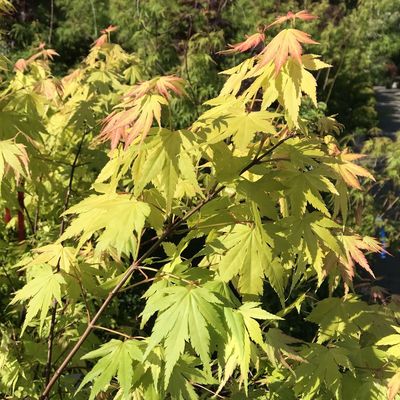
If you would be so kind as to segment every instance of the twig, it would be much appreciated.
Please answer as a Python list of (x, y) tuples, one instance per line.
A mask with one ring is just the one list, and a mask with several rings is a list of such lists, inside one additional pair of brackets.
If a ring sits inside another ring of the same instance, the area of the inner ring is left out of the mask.
[(226, 399), (226, 397), (219, 394), (198, 383), (194, 382), (192, 382), (190, 383), (194, 386), (196, 386), (212, 394), (214, 396), (212, 397), (217, 397), (221, 399)]
[(27, 217), (28, 221), (32, 231), (33, 234), (34, 232), (34, 225), (27, 208), (25, 204), (23, 204), (23, 208)]
[(103, 330), (110, 333), (124, 337), (128, 339), (138, 339), (138, 338), (142, 339), (144, 337), (138, 336), (131, 336), (122, 332), (118, 331), (108, 328), (98, 325), (94, 325), (93, 327), (94, 329)]
[[(124, 292), (129, 290), (133, 288), (149, 282), (153, 281), (157, 279), (158, 278), (154, 277), (152, 278), (147, 278), (139, 282), (137, 282), (131, 285), (125, 287), (120, 290), (120, 292)], [(139, 270), (143, 268), (144, 267), (141, 267), (137, 269)]]
[[(194, 281), (189, 280), (181, 277), (172, 273), (170, 273), (166, 271), (161, 271), (158, 269), (150, 267), (146, 267), (142, 266), (141, 269), (143, 269), (156, 272), (160, 272), (161, 276), (159, 277), (168, 276), (169, 276), (175, 279), (177, 279), (188, 284), (197, 286)], [(155, 279), (154, 277), (153, 279)]]

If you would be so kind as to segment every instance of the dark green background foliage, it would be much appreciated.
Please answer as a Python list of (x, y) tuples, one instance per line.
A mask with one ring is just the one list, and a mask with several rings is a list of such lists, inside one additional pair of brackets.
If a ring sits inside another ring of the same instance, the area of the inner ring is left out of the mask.
[(120, 27), (112, 38), (122, 44), (125, 49), (136, 53), (142, 61), (144, 68), (150, 75), (175, 73), (186, 78), (190, 84), (190, 102), (180, 109), (182, 125), (192, 120), (199, 112), (203, 101), (216, 95), (222, 83), (218, 72), (238, 61), (233, 57), (229, 59), (216, 54), (228, 44), (242, 41), (245, 34), (254, 33), (258, 24), (272, 20), (275, 15), (291, 10), (309, 9), (320, 18), (311, 25), (311, 32), (322, 44), (318, 49), (326, 61), (333, 65), (332, 69), (322, 72), (319, 77), (320, 99), (328, 104), (328, 114), (340, 114), (339, 121), (344, 123), (348, 132), (363, 134), (377, 125), (377, 116), (374, 108), (373, 83), (386, 82), (386, 63), (399, 60), (399, 42), (396, 38), (399, 24), (399, 0), (362, 1), (330, 0), (317, 1), (229, 0), (64, 0), (18, 0), (13, 2), (16, 10), (11, 16), (0, 17), (0, 25), (6, 33), (1, 44), (4, 52), (13, 59), (25, 56), (30, 52), (29, 48), (44, 40), (59, 52), (60, 58), (56, 67), (60, 72), (74, 65), (82, 59), (101, 30), (111, 24)]

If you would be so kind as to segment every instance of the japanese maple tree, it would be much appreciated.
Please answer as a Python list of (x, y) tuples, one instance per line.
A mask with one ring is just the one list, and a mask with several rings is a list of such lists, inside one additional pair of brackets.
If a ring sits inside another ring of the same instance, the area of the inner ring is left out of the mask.
[[(316, 18), (304, 10), (281, 17), (224, 53), (253, 53), (236, 67), (221, 72), (228, 77), (219, 95), (205, 104), (208, 108), (189, 128), (174, 130), (174, 111), (185, 94), (185, 82), (177, 76), (145, 77), (138, 59), (110, 41), (114, 26), (104, 29), (81, 66), (60, 80), (52, 76), (50, 66), (56, 52), (43, 44), (33, 56), (7, 68), (8, 80), (1, 93), (0, 174), (4, 207), (16, 211), (17, 191), (26, 193), (22, 211), (38, 216), (29, 227), (28, 240), (22, 243), (8, 270), (12, 291), (9, 322), (1, 324), (0, 391), (6, 398), (149, 399), (249, 398), (256, 399), (336, 399), (395, 398), (400, 385), (399, 304), (395, 301), (386, 307), (364, 303), (353, 292), (352, 283), (358, 267), (372, 273), (364, 253), (383, 251), (376, 239), (362, 236), (347, 225), (349, 187), (360, 189), (362, 180), (374, 177), (356, 161), (362, 156), (340, 148), (332, 133), (339, 128), (333, 117), (309, 118), (304, 108), (318, 107), (315, 71), (330, 67), (313, 52), (307, 54), (302, 46), (318, 44), (306, 33), (293, 26)], [(297, 326), (310, 328), (313, 334), (309, 337), (294, 334)], [(293, 25), (272, 37), (270, 28), (289, 23)], [(54, 168), (48, 164), (57, 157)]]

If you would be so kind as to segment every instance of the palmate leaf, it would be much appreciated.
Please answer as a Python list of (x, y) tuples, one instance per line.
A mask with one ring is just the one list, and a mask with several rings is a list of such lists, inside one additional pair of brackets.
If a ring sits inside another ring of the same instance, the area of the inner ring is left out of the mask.
[(142, 328), (154, 313), (158, 312), (157, 318), (153, 328), (148, 347), (145, 353), (145, 358), (154, 347), (163, 341), (165, 352), (165, 388), (168, 384), (174, 367), (185, 350), (185, 344), (189, 342), (202, 361), (205, 371), (211, 375), (210, 364), (211, 348), (211, 336), (216, 332), (222, 334), (223, 330), (221, 320), (221, 301), (208, 289), (196, 286), (175, 286), (158, 290), (149, 297), (142, 313)]
[(254, 58), (247, 59), (240, 64), (234, 67), (224, 71), (220, 72), (220, 74), (229, 75), (229, 77), (224, 84), (224, 85), (220, 92), (219, 97), (223, 97), (229, 95), (236, 96), (241, 88), (242, 82), (245, 78), (245, 76), (250, 68), (254, 65)]
[(93, 195), (82, 201), (68, 210), (65, 214), (78, 214), (60, 238), (58, 242), (74, 237), (79, 236), (78, 249), (98, 231), (96, 251), (116, 250), (118, 254), (122, 253), (135, 255), (137, 248), (137, 241), (145, 224), (145, 220), (150, 212), (150, 207), (145, 203), (138, 201), (129, 194), (123, 194), (111, 193), (102, 195)]
[(154, 94), (147, 94), (142, 97), (135, 98), (125, 102), (104, 120), (103, 127), (98, 139), (101, 143), (110, 139), (112, 149), (116, 148), (119, 142), (123, 140), (126, 149), (137, 137), (141, 137), (142, 141), (146, 137), (155, 119), (160, 127), (161, 123), (161, 112), (162, 106), (168, 104), (167, 100), (162, 96)]
[(245, 149), (252, 140), (257, 132), (262, 132), (275, 135), (277, 131), (273, 125), (273, 120), (281, 115), (280, 114), (267, 111), (254, 111), (248, 112), (243, 102), (237, 100), (230, 95), (218, 97), (206, 103), (214, 107), (201, 115), (198, 122), (194, 125), (194, 129), (203, 127), (207, 135), (207, 143), (212, 144), (218, 143), (229, 137), (233, 136), (233, 141), (239, 149)]
[(70, 272), (72, 266), (75, 262), (75, 249), (71, 247), (64, 247), (60, 244), (51, 244), (44, 246), (40, 247), (33, 250), (34, 256), (35, 257), (22, 260), (18, 265), (24, 266), (26, 268), (32, 267), (38, 265), (46, 264), (52, 267), (59, 265), (61, 269), (68, 273)]
[(309, 96), (315, 106), (317, 105), (316, 88), (316, 81), (313, 75), (307, 69), (313, 70), (329, 67), (328, 65), (310, 55), (310, 57), (304, 56), (305, 64), (289, 58), (281, 67), (278, 73), (274, 74), (273, 63), (268, 64), (260, 69), (257, 63), (245, 76), (245, 78), (255, 78), (253, 82), (248, 89), (244, 91), (243, 96), (247, 99), (252, 99), (258, 94), (260, 89), (262, 90), (263, 101), (262, 99), (261, 109), (265, 109), (271, 106), (277, 99), (283, 107), (286, 119), (290, 127), (299, 127), (299, 111), (303, 93)]
[(278, 73), (290, 55), (299, 63), (301, 63), (302, 48), (300, 43), (309, 44), (317, 44), (319, 43), (311, 39), (310, 35), (302, 31), (295, 29), (286, 29), (277, 34), (260, 54), (260, 60), (256, 68), (261, 68), (273, 60), (275, 65), (275, 72)]
[(322, 346), (318, 344), (310, 344), (308, 349), (301, 354), (308, 362), (300, 364), (294, 371), (296, 378), (294, 389), (296, 394), (305, 400), (311, 400), (315, 399), (320, 391), (325, 390), (329, 391), (331, 396), (336, 399), (340, 398), (342, 382), (342, 376), (341, 369), (344, 368), (352, 370), (353, 368), (348, 356), (350, 351), (343, 348), (331, 348)]
[(11, 140), (2, 140), (0, 143), (0, 184), (8, 169), (12, 169), (17, 181), (20, 176), (27, 176), (28, 172), (28, 156), (25, 149), (25, 146), (21, 144), (18, 144)]
[[(279, 116), (279, 114), (266, 111), (255, 111), (257, 112), (242, 113), (228, 118), (227, 123), (226, 132), (230, 132), (233, 136), (233, 141), (239, 150), (246, 149), (249, 144), (253, 139), (257, 132), (262, 132), (274, 135), (277, 133), (272, 123), (273, 119)], [(224, 136), (223, 132), (220, 133)]]
[(284, 179), (283, 184), (288, 188), (286, 191), (290, 200), (292, 214), (297, 216), (299, 215), (303, 215), (306, 211), (307, 204), (309, 204), (317, 210), (329, 217), (330, 215), (328, 208), (320, 192), (326, 192), (335, 194), (339, 194), (331, 181), (322, 174), (326, 171), (317, 167), (313, 170), (304, 172), (296, 171), (283, 171), (280, 176)]
[(123, 341), (113, 339), (109, 342), (104, 344), (98, 349), (84, 355), (81, 359), (85, 360), (97, 358), (101, 357), (90, 372), (86, 374), (77, 391), (80, 391), (88, 382), (93, 382), (90, 395), (89, 400), (94, 400), (99, 392), (107, 390), (113, 377), (117, 377), (118, 382), (121, 388), (122, 394), (120, 398), (126, 400), (130, 398), (130, 391), (135, 374), (134, 373), (134, 361), (136, 365), (142, 361), (143, 355), (140, 342), (134, 339)]
[(365, 304), (354, 297), (349, 297), (345, 299), (337, 298), (329, 298), (319, 301), (308, 317), (306, 319), (319, 325), (318, 336), (318, 343), (322, 344), (326, 341), (332, 339), (345, 338), (350, 336), (357, 337), (361, 329), (356, 322), (356, 317), (365, 311)]
[(17, 302), (23, 302), (28, 300), (27, 311), (24, 323), (22, 327), (21, 335), (37, 314), (40, 314), (39, 332), (41, 333), (48, 311), (54, 299), (61, 305), (62, 303), (61, 296), (62, 288), (66, 283), (61, 274), (53, 272), (51, 266), (47, 265), (43, 265), (34, 269), (33, 278), (24, 287), (16, 292), (15, 296), (11, 302), (11, 304), (15, 304)]
[(271, 251), (262, 234), (258, 228), (246, 225), (236, 225), (227, 235), (220, 240), (222, 245), (227, 247), (228, 250), (219, 263), (218, 268), (219, 275), (222, 280), (226, 282), (232, 280), (235, 276), (239, 276), (238, 284), (238, 288), (241, 294), (261, 294), (263, 290), (263, 279), (266, 274), (267, 267), (272, 263)]
[(199, 369), (200, 364), (201, 366), (200, 360), (196, 357), (191, 356), (184, 353), (177, 363), (173, 370), (169, 384), (166, 391), (171, 397), (173, 399), (197, 400), (199, 397), (193, 384), (196, 383), (205, 385), (216, 384), (216, 380)]
[(179, 96), (184, 94), (182, 79), (174, 76), (163, 76), (154, 78), (148, 81), (142, 82), (126, 93), (121, 103), (115, 107), (113, 112), (104, 120), (102, 130), (97, 139), (102, 142), (110, 139), (112, 150), (118, 145), (119, 141), (123, 141), (126, 149), (139, 136), (142, 142), (147, 135), (155, 119), (160, 127), (162, 106), (167, 106), (170, 98), (170, 91)]
[(373, 175), (367, 170), (359, 165), (351, 162), (362, 158), (366, 156), (361, 154), (349, 153), (347, 149), (338, 155), (336, 160), (332, 163), (328, 162), (331, 166), (349, 186), (361, 190), (361, 187), (359, 182), (358, 177), (365, 177), (375, 181)]
[(304, 359), (298, 355), (297, 351), (295, 347), (290, 345), (296, 345), (301, 343), (301, 341), (297, 339), (285, 334), (277, 328), (270, 328), (265, 334), (265, 339), (264, 337), (265, 345), (265, 350), (267, 354), (269, 359), (274, 366), (278, 366), (278, 362), (282, 362), (283, 356), (296, 361), (304, 361)]
[(265, 350), (266, 348), (262, 335), (262, 332), (259, 323), (255, 320), (281, 320), (282, 318), (276, 316), (264, 310), (259, 307), (260, 303), (252, 302), (246, 302), (237, 309), (237, 310), (225, 307), (224, 312), (225, 321), (229, 332), (229, 336), (225, 341), (223, 359), (224, 371), (224, 375), (217, 391), (217, 393), (222, 389), (237, 367), (239, 367), (240, 372), (239, 385), (244, 384), (246, 392), (247, 389), (251, 358), (251, 348), (254, 342)]
[(330, 272), (332, 268), (337, 264), (341, 275), (346, 286), (350, 285), (355, 275), (355, 269), (357, 264), (367, 271), (371, 276), (375, 277), (363, 252), (364, 251), (375, 252), (383, 252), (384, 250), (378, 242), (374, 238), (368, 237), (362, 237), (358, 235), (341, 235), (337, 237), (344, 249), (344, 254), (339, 254), (331, 251), (327, 256), (325, 262), (327, 271)]
[(321, 257), (321, 245), (331, 250), (337, 254), (344, 255), (345, 253), (341, 243), (335, 234), (331, 233), (331, 229), (338, 229), (340, 226), (319, 212), (317, 211), (310, 213), (305, 213), (301, 219), (293, 217), (288, 217), (282, 220), (281, 225), (288, 230), (283, 232), (290, 245), (299, 250), (297, 251), (304, 251), (304, 255), (308, 262), (316, 268), (316, 264), (317, 258)]
[(193, 134), (188, 131), (171, 131), (164, 128), (157, 131), (155, 135), (144, 145), (135, 161), (132, 169), (132, 173), (135, 184), (134, 191), (135, 196), (139, 196), (147, 185), (151, 182), (164, 196), (166, 205), (166, 212), (169, 214), (172, 208), (173, 199), (183, 197), (184, 195), (193, 196), (197, 194), (203, 196), (197, 180), (196, 161), (196, 152), (188, 150), (193, 147)]

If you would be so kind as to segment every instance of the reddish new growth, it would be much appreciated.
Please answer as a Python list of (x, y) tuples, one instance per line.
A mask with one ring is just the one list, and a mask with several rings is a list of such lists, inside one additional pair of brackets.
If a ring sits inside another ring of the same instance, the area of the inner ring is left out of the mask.
[(170, 93), (167, 91), (169, 90), (179, 96), (182, 96), (184, 93), (183, 85), (184, 83), (183, 79), (173, 75), (157, 77), (148, 81), (142, 82), (135, 86), (131, 91), (127, 93), (124, 97), (139, 98), (149, 93), (154, 92), (160, 94), (168, 100), (170, 99)]
[[(293, 29), (285, 29), (272, 39), (270, 43), (261, 51), (259, 59), (258, 68), (262, 67), (273, 61), (275, 66), (276, 75), (286, 62), (289, 56), (293, 57), (297, 62), (301, 64), (302, 47), (301, 44), (317, 44), (319, 43), (311, 39), (310, 35), (302, 31)], [(246, 40), (240, 43), (233, 45), (228, 45), (232, 48), (219, 52), (223, 54), (228, 54), (247, 51), (254, 48), (259, 44), (265, 40), (265, 36), (264, 32), (259, 32), (250, 36), (246, 36)], [(267, 26), (266, 29), (279, 24), (289, 21), (293, 22), (297, 19), (307, 21), (319, 18), (312, 15), (305, 10), (296, 13), (288, 12), (287, 15), (278, 17), (275, 21)]]
[(294, 14), (293, 12), (289, 11), (286, 16), (281, 16), (277, 17), (275, 21), (267, 26), (267, 28), (269, 28), (274, 25), (281, 24), (287, 21), (295, 21), (296, 18), (306, 21), (316, 19), (319, 17), (312, 15), (305, 10), (300, 11)]
[[(259, 68), (264, 66), (273, 60), (275, 65), (275, 71), (277, 75), (284, 64), (285, 64), (289, 56), (293, 57), (298, 63), (302, 63), (301, 57), (302, 53), (302, 48), (301, 44), (318, 44), (318, 42), (312, 40), (309, 34), (296, 29), (285, 29), (275, 36), (262, 52), (258, 66)], [(305, 10), (295, 13), (289, 11), (286, 16), (279, 16), (274, 22), (267, 26), (267, 29), (275, 25), (281, 24), (287, 21), (295, 21), (296, 18), (306, 21), (316, 19), (317, 17), (310, 14)]]
[(249, 36), (247, 34), (246, 36), (246, 40), (242, 42), (233, 45), (229, 45), (230, 49), (219, 52), (221, 54), (229, 54), (233, 53), (240, 52), (242, 53), (247, 51), (256, 47), (265, 40), (265, 35), (263, 32), (259, 32)]
[(108, 42), (110, 33), (117, 30), (118, 28), (117, 26), (109, 25), (108, 27), (102, 30), (101, 31), (101, 36), (97, 39), (95, 41), (92, 46), (95, 47), (100, 47), (106, 43)]
[(285, 29), (272, 39), (272, 40), (260, 54), (260, 59), (258, 65), (258, 69), (266, 65), (271, 61), (274, 61), (276, 74), (278, 74), (283, 65), (285, 64), (289, 56), (293, 57), (297, 62), (301, 64), (302, 48), (301, 43), (308, 44), (317, 44), (319, 43), (311, 39), (310, 35), (302, 31), (295, 29)]
[(18, 59), (14, 66), (14, 69), (22, 72), (27, 69), (28, 65), (37, 59), (41, 57), (45, 60), (51, 59), (52, 61), (54, 56), (59, 56), (59, 55), (55, 50), (51, 49), (47, 49), (45, 48), (46, 44), (42, 41), (37, 48), (38, 52), (34, 54), (26, 60), (21, 58), (22, 59)]
[(103, 120), (103, 127), (98, 137), (98, 141), (102, 142), (110, 140), (112, 149), (116, 148), (119, 142), (123, 140), (126, 149), (139, 136), (142, 141), (146, 137), (155, 119), (160, 126), (161, 124), (161, 110), (163, 105), (167, 105), (170, 98), (171, 92), (179, 96), (184, 95), (183, 83), (183, 79), (171, 75), (171, 76), (158, 77), (141, 83), (137, 85), (123, 97), (123, 101), (115, 107), (113, 112)]

